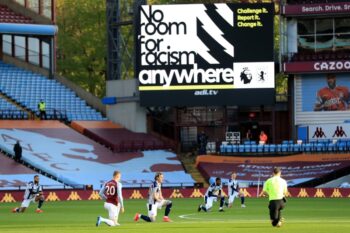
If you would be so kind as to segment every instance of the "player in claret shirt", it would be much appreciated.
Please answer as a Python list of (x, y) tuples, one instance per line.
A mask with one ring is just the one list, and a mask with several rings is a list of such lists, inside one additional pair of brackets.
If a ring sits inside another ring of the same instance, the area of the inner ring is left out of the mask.
[(113, 179), (105, 183), (99, 193), (100, 197), (105, 200), (104, 207), (108, 212), (109, 219), (100, 216), (98, 217), (97, 218), (96, 226), (100, 226), (101, 222), (105, 223), (110, 226), (119, 226), (118, 219), (119, 214), (120, 210), (123, 214), (124, 212), (124, 208), (122, 192), (122, 185), (120, 182), (121, 174), (118, 170), (113, 173)]

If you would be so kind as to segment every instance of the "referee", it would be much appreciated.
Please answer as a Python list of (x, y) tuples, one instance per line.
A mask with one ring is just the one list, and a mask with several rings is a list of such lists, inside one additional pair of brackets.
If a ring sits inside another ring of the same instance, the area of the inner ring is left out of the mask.
[(263, 191), (263, 195), (269, 197), (269, 207), (268, 205), (272, 226), (277, 227), (281, 227), (282, 224), (281, 211), (284, 207), (286, 201), (285, 196), (287, 193), (287, 183), (284, 179), (279, 176), (281, 176), (281, 172), (280, 168), (276, 167), (275, 167), (273, 171), (273, 177), (269, 178), (264, 184)]

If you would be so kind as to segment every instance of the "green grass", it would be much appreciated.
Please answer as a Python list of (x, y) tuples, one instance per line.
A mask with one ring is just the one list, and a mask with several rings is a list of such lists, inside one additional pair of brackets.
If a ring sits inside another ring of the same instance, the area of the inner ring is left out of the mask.
[(207, 213), (197, 212), (197, 206), (203, 199), (173, 199), (173, 208), (170, 216), (174, 222), (165, 224), (161, 221), (164, 210), (159, 211), (157, 222), (153, 223), (139, 222), (133, 222), (133, 217), (136, 212), (146, 213), (146, 200), (125, 200), (125, 213), (119, 216), (120, 227), (115, 228), (102, 225), (98, 228), (94, 227), (97, 215), (107, 216), (107, 212), (103, 208), (103, 201), (88, 201), (46, 202), (43, 208), (45, 212), (41, 214), (34, 213), (35, 205), (31, 205), (24, 214), (14, 214), (9, 211), (20, 203), (0, 203), (0, 232), (40, 232), (49, 233), (58, 232), (63, 233), (70, 232), (74, 233), (87, 232), (111, 232), (120, 231), (127, 233), (131, 232), (150, 233), (194, 233), (237, 232), (242, 233), (249, 232), (277, 232), (298, 233), (308, 232), (317, 233), (338, 233), (350, 232), (350, 200), (346, 198), (342, 199), (288, 199), (286, 208), (283, 212), (286, 221), (281, 228), (274, 228), (270, 226), (266, 199), (250, 199), (246, 201), (247, 209), (240, 208), (238, 201), (232, 209), (228, 209), (223, 213), (219, 212), (216, 202), (213, 211)]

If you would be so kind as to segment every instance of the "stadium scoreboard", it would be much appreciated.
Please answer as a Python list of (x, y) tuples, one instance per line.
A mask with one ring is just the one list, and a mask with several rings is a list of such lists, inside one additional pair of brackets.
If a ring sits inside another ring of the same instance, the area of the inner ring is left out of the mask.
[(274, 66), (274, 36), (273, 31), (274, 5), (270, 3), (252, 4), (223, 4), (190, 4), (168, 5), (144, 5), (139, 8), (136, 30), (136, 73), (139, 83), (140, 101), (142, 106), (197, 106), (220, 105), (251, 105), (270, 104), (274, 102), (275, 87)]

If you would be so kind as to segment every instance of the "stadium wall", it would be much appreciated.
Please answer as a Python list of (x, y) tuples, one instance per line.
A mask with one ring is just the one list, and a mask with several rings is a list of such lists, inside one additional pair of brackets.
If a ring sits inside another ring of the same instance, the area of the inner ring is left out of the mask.
[[(137, 88), (138, 86), (136, 78), (131, 80), (119, 80), (107, 81), (107, 97), (117, 97), (117, 104), (107, 106), (107, 117), (114, 122), (122, 125), (128, 129), (136, 132), (147, 133), (147, 121), (146, 110), (140, 106), (139, 102), (133, 99), (138, 96)], [(128, 99), (129, 97), (130, 101), (120, 101), (123, 99)]]
[[(287, 197), (300, 198), (350, 198), (350, 189), (344, 188), (296, 188), (290, 188)], [(101, 200), (98, 194), (98, 191), (90, 190), (47, 190), (43, 192), (47, 201), (66, 201), (89, 200)], [(172, 189), (168, 188), (162, 190), (163, 196), (168, 199), (185, 198), (203, 198), (206, 191), (204, 188), (198, 189), (194, 188), (180, 189)], [(8, 203), (13, 202), (18, 202), (22, 201), (24, 191), (0, 191), (0, 202), (4, 202)], [(124, 199), (146, 199), (148, 196), (148, 189), (123, 189), (123, 195)], [(258, 188), (244, 188), (242, 190), (247, 198), (256, 198), (257, 196), (261, 197), (261, 192), (256, 189)]]

